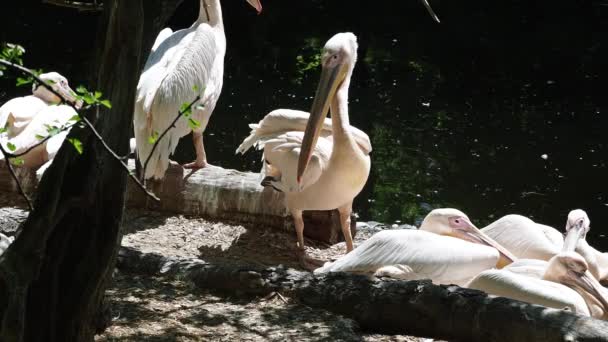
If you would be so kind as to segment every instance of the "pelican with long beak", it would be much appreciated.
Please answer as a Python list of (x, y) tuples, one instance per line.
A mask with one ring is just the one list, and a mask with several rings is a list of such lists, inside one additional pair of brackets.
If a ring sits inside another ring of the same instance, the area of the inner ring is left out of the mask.
[(462, 286), (482, 271), (495, 268), (512, 262), (516, 259), (504, 248), (480, 232), (464, 213), (451, 207), (431, 211), (424, 219), (419, 230), (402, 229), (381, 231), (364, 242), (350, 253), (316, 270), (315, 273), (332, 272), (351, 272), (411, 280), (427, 278), (438, 284), (456, 284)]
[[(357, 39), (353, 33), (338, 33), (325, 44), (321, 58), (322, 72), (310, 114), (304, 112), (282, 109), (273, 111), (257, 124), (250, 125), (252, 131), (236, 151), (243, 153), (253, 145), (264, 149), (264, 165), (261, 173), (264, 178), (262, 185), (271, 187), (285, 193), (286, 206), (293, 217), (298, 241), (298, 256), (302, 265), (309, 270), (321, 265), (306, 257), (304, 246), (304, 225), (302, 214), (303, 210), (329, 210), (338, 209), (347, 252), (354, 249), (350, 229), (350, 218), (353, 200), (361, 191), (369, 176), (371, 144), (368, 135), (350, 125), (348, 113), (348, 92), (352, 74), (357, 58)], [(326, 117), (329, 110), (331, 114), (331, 123)]]

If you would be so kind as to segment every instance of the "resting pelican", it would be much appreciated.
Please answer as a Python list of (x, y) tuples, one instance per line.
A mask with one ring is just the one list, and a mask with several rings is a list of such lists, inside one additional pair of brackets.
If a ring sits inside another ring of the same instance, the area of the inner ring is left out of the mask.
[(560, 252), (563, 244), (563, 235), (555, 229), (549, 226), (537, 223), (530, 219), (524, 216), (512, 214), (504, 216), (482, 229), (483, 232), (499, 243), (519, 258), (548, 260)]
[[(33, 117), (28, 125), (16, 136), (8, 140), (4, 145), (13, 144), (16, 148), (14, 153), (20, 153), (40, 142), (39, 137), (44, 137), (48, 135), (47, 126), (55, 126), (60, 127), (70, 121), (77, 113), (71, 106), (65, 105), (55, 105), (53, 106), (48, 106), (40, 111), (37, 115)], [(23, 166), (31, 168), (37, 168), (53, 159), (63, 142), (69, 131), (69, 129), (53, 136), (21, 157), (24, 162)]]
[[(197, 20), (190, 28), (172, 32), (170, 28), (166, 28), (158, 35), (140, 78), (137, 88), (134, 116), (134, 128), (139, 161), (143, 164), (150, 154), (153, 145), (147, 141), (150, 137), (161, 133), (168, 128), (177, 115), (182, 105), (193, 101), (199, 94), (201, 98), (192, 107), (192, 118), (198, 122), (200, 126), (186, 118), (181, 118), (160, 142), (155, 150), (144, 175), (146, 179), (151, 178), (162, 179), (169, 164), (169, 155), (173, 153), (180, 138), (193, 131), (193, 140), (196, 151), (196, 160), (183, 166), (187, 168), (201, 168), (207, 166), (207, 161), (202, 136), (221, 92), (223, 81), (224, 58), (226, 45), (220, 0), (200, 0), (199, 16)], [(247, 0), (259, 13), (263, 9), (259, 0)]]
[[(322, 70), (319, 84), (308, 119), (306, 113), (284, 110), (272, 112), (257, 125), (252, 126), (252, 132), (236, 151), (243, 152), (255, 144), (264, 149), (264, 164), (262, 172), (267, 176), (262, 184), (271, 186), (277, 190), (285, 192), (286, 206), (293, 216), (298, 242), (298, 253), (303, 266), (311, 270), (317, 266), (306, 260), (303, 235), (304, 225), (301, 213), (305, 210), (327, 210), (338, 209), (342, 229), (346, 242), (347, 253), (353, 249), (350, 227), (350, 218), (353, 200), (363, 188), (369, 175), (371, 145), (367, 136), (362, 132), (350, 126), (348, 112), (348, 93), (350, 81), (357, 57), (357, 39), (353, 33), (338, 33), (328, 40), (323, 49), (321, 60)], [(331, 108), (331, 126), (324, 119)], [(306, 121), (305, 131), (303, 135), (301, 129)]]
[(602, 283), (608, 283), (608, 255), (599, 251), (588, 244), (586, 240), (586, 235), (590, 229), (590, 221), (588, 216), (584, 210), (576, 209), (569, 213), (566, 226), (566, 237), (564, 243), (564, 249), (574, 250), (585, 258), (589, 266), (589, 271), (596, 279)]
[(348, 254), (315, 270), (315, 273), (332, 272), (349, 272), (387, 276), (409, 280), (430, 278), (434, 283), (463, 285), (482, 271), (506, 264), (514, 260), (513, 256), (501, 246), (486, 236), (474, 226), (465, 214), (458, 210), (450, 208), (432, 210), (424, 219), (419, 230), (388, 230), (377, 233)]
[[(43, 109), (52, 104), (58, 104), (62, 100), (42, 85), (34, 83), (32, 87), (32, 95), (12, 99), (5, 103), (0, 109), (0, 128), (7, 127), (6, 138), (10, 139), (20, 134), (36, 115)], [(51, 83), (52, 88), (66, 99), (71, 102), (75, 101), (74, 93), (68, 84), (67, 79), (63, 76), (56, 72), (42, 73), (39, 77), (44, 82)], [(78, 103), (77, 107), (82, 104)]]

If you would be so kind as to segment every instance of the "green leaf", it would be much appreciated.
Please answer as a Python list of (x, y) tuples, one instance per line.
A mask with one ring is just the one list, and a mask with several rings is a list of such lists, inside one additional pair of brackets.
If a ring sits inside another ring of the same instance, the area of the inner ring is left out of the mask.
[(46, 138), (45, 136), (40, 135), (36, 134), (35, 136), (37, 140), (42, 140)]
[(8, 149), (12, 152), (14, 152), (16, 150), (16, 146), (12, 143), (11, 142), (7, 142), (7, 144), (6, 144)]
[(99, 101), (100, 104), (108, 108), (109, 109), (113, 108), (112, 107), (111, 102), (108, 100), (107, 99)]
[(20, 166), (24, 164), (24, 160), (23, 159), (19, 157), (15, 157), (10, 159), (11, 164), (15, 165), (16, 166)]
[(194, 85), (193, 88), (192, 88), (195, 93), (198, 92), (199, 88), (197, 85)]
[(189, 117), (191, 114), (191, 108), (190, 103), (184, 103), (180, 108), (180, 113), (182, 113), (185, 117)]
[(21, 86), (25, 85), (30, 84), (33, 82), (33, 78), (24, 78), (18, 77), (16, 80), (16, 86)]
[(70, 121), (79, 122), (81, 119), (79, 115), (77, 114), (73, 116), (67, 121)]
[(95, 91), (94, 94), (95, 99), (99, 99), (102, 95), (103, 94), (99, 91)]
[(83, 148), (82, 144), (80, 140), (76, 138), (69, 138), (68, 140), (73, 146), (76, 150), (78, 154), (82, 154), (83, 152)]
[(50, 136), (53, 136), (61, 132), (61, 130), (60, 128), (56, 126), (52, 126), (47, 124), (44, 124), (47, 130), (47, 134), (48, 132)]
[(0, 134), (7, 132), (9, 130), (5, 127), (1, 127), (0, 130)]
[(77, 92), (81, 94), (89, 93), (88, 92), (88, 91), (83, 85), (79, 85), (76, 89)]
[(89, 93), (83, 95), (83, 100), (84, 100), (86, 104), (90, 105), (95, 103), (97, 102), (95, 98)]
[(191, 129), (194, 130), (201, 127), (201, 126), (200, 122), (194, 119), (190, 118), (189, 117), (188, 123)]
[(148, 138), (148, 142), (149, 144), (153, 144), (158, 140), (159, 134), (157, 131), (153, 131), (152, 135), (149, 137)]

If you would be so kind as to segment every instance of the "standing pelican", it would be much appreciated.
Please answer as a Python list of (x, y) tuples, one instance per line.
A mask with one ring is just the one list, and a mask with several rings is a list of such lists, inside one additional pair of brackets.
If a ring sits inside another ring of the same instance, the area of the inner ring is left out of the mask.
[(563, 244), (563, 237), (561, 233), (555, 229), (549, 226), (537, 223), (524, 216), (511, 214), (502, 217), (481, 230), (486, 234), (506, 248), (518, 258), (548, 260), (560, 252)]
[[(327, 210), (338, 209), (342, 229), (346, 243), (347, 253), (354, 249), (350, 229), (350, 217), (354, 197), (361, 191), (369, 176), (371, 143), (364, 133), (357, 130), (356, 137), (349, 122), (348, 109), (348, 93), (350, 81), (357, 57), (357, 39), (353, 33), (338, 33), (328, 40), (323, 49), (321, 59), (322, 71), (318, 87), (303, 136), (300, 129), (307, 115), (301, 112), (285, 112), (287, 116), (274, 111), (262, 120), (258, 126), (254, 126), (251, 134), (236, 151), (243, 152), (254, 143), (264, 147), (264, 162), (263, 173), (267, 175), (263, 183), (285, 193), (286, 205), (293, 217), (297, 235), (300, 261), (305, 268), (312, 269), (317, 267), (306, 257), (303, 234), (304, 224), (301, 213), (305, 210)], [(324, 119), (331, 108), (331, 128)]]
[(463, 285), (482, 271), (504, 265), (514, 260), (513, 256), (501, 246), (486, 236), (474, 226), (465, 214), (458, 210), (450, 208), (432, 210), (424, 219), (419, 230), (388, 230), (377, 233), (348, 254), (316, 270), (315, 273), (332, 272), (348, 272), (372, 274), (410, 280), (430, 278), (434, 283)]
[[(196, 152), (196, 160), (183, 166), (187, 168), (200, 168), (208, 166), (202, 136), (221, 92), (223, 81), (224, 58), (226, 45), (220, 0), (200, 0), (199, 16), (197, 20), (190, 28), (172, 32), (169, 27), (161, 31), (156, 40), (147, 61), (137, 87), (134, 115), (134, 129), (139, 161), (143, 164), (150, 154), (153, 146), (148, 139), (161, 133), (170, 126), (184, 103), (190, 103), (200, 94), (200, 99), (192, 107), (192, 122), (185, 118), (180, 119), (159, 143), (152, 156), (143, 177), (161, 179), (164, 175), (169, 163), (169, 155), (173, 153), (180, 138), (193, 131), (193, 140)], [(259, 0), (247, 0), (259, 13), (263, 9)]]
[[(6, 138), (10, 139), (20, 134), (36, 115), (43, 109), (51, 105), (60, 103), (61, 99), (41, 84), (33, 83), (32, 90), (33, 95), (15, 98), (8, 101), (0, 108), (0, 128), (7, 128)], [(42, 81), (49, 83), (52, 88), (66, 99), (71, 102), (75, 101), (74, 93), (68, 84), (67, 79), (63, 76), (56, 72), (42, 73), (39, 77)]]

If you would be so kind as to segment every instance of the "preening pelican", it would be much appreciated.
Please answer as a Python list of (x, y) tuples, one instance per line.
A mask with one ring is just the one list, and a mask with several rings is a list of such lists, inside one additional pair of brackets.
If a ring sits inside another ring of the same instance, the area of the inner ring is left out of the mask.
[[(357, 57), (357, 39), (353, 33), (338, 33), (328, 40), (323, 49), (321, 60), (322, 70), (319, 84), (303, 134), (301, 130), (307, 113), (283, 110), (272, 112), (258, 124), (237, 150), (243, 152), (255, 144), (264, 149), (264, 164), (262, 172), (266, 177), (263, 184), (285, 192), (286, 204), (294, 219), (298, 242), (300, 260), (304, 267), (311, 269), (316, 268), (305, 258), (302, 211), (307, 210), (327, 210), (338, 209), (348, 252), (353, 249), (350, 227), (350, 217), (354, 197), (359, 194), (369, 177), (371, 145), (367, 136), (362, 132), (350, 126), (348, 112), (348, 93), (350, 81)], [(331, 128), (325, 118), (331, 108)]]
[(388, 230), (377, 233), (346, 255), (317, 269), (314, 273), (333, 272), (349, 272), (387, 276), (409, 280), (430, 278), (434, 283), (464, 285), (482, 271), (513, 261), (514, 257), (501, 246), (486, 236), (474, 226), (465, 214), (456, 209), (446, 208), (432, 210), (424, 219), (419, 230)]
[(503, 217), (480, 230), (499, 243), (519, 258), (548, 260), (560, 252), (563, 244), (563, 235), (555, 229), (549, 226), (537, 223), (524, 216), (511, 214)]
[[(58, 104), (62, 100), (42, 85), (34, 83), (32, 87), (32, 91), (33, 95), (15, 98), (8, 101), (0, 108), (0, 128), (6, 127), (7, 130), (5, 138), (10, 139), (20, 134), (36, 115), (43, 109), (52, 104)], [(40, 79), (51, 84), (50, 86), (67, 100), (73, 102), (75, 101), (74, 93), (68, 84), (67, 79), (63, 76), (56, 72), (43, 73), (39, 77)]]
[(564, 243), (564, 249), (574, 250), (582, 256), (588, 264), (590, 273), (601, 283), (608, 283), (608, 255), (599, 251), (588, 244), (586, 240), (586, 235), (590, 229), (590, 219), (584, 210), (576, 209), (569, 213), (566, 226), (566, 237)]
[[(143, 164), (150, 154), (153, 145), (147, 141), (151, 136), (162, 133), (171, 124), (184, 103), (191, 103), (199, 94), (202, 98), (192, 106), (192, 118), (201, 125), (192, 129), (187, 118), (181, 118), (160, 142), (151, 158), (144, 177), (162, 179), (169, 164), (169, 155), (173, 153), (180, 138), (193, 131), (193, 140), (196, 151), (196, 160), (183, 166), (187, 168), (201, 168), (207, 166), (207, 161), (202, 136), (221, 92), (223, 81), (224, 58), (226, 45), (220, 0), (200, 0), (199, 16), (197, 20), (190, 28), (172, 32), (170, 28), (166, 28), (160, 32), (151, 51), (138, 84), (134, 114), (134, 129), (139, 160)], [(260, 0), (247, 0), (259, 13), (262, 8)]]

